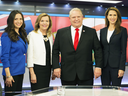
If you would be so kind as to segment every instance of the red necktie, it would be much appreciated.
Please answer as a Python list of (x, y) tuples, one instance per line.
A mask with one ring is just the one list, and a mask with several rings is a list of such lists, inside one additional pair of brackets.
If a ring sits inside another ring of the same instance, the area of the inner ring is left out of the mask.
[(74, 42), (74, 48), (76, 51), (77, 47), (79, 40), (79, 31), (78, 33), (79, 29), (78, 28), (74, 29), (76, 30)]

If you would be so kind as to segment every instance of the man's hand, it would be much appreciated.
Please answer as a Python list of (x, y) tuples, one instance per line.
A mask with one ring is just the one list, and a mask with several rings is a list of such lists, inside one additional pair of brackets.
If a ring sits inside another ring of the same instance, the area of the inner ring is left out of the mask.
[(54, 72), (52, 72), (52, 80), (55, 80), (56, 76), (55, 77)]
[(100, 75), (101, 77), (101, 68), (96, 68), (94, 70), (94, 74), (96, 80)]
[(56, 68), (55, 70), (54, 68), (54, 75), (58, 78), (60, 78), (61, 74), (61, 69), (60, 68)]
[(123, 77), (124, 73), (124, 71), (123, 70), (119, 70), (118, 73), (118, 78)]

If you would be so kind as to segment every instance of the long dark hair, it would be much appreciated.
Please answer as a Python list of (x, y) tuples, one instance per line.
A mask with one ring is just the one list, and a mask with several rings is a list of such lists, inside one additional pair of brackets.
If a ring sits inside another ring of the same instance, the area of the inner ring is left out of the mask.
[(110, 9), (109, 7), (105, 13), (105, 24), (108, 28), (109, 26), (109, 22), (107, 18), (109, 11), (112, 10), (116, 11), (117, 15), (117, 22), (116, 20), (115, 26), (116, 34), (120, 33), (121, 31), (121, 26), (120, 26), (122, 21), (121, 16), (121, 15), (118, 9), (114, 7), (110, 7)]
[(9, 16), (7, 20), (7, 27), (5, 28), (5, 32), (7, 32), (9, 37), (11, 40), (11, 41), (15, 42), (19, 40), (17, 33), (15, 31), (14, 21), (16, 14), (21, 14), (23, 20), (23, 24), (22, 25), (19, 29), (21, 36), (22, 34), (23, 39), (25, 39), (25, 40), (28, 44), (27, 34), (25, 28), (24, 30), (25, 26), (23, 14), (19, 11), (17, 10), (13, 10), (9, 15)]

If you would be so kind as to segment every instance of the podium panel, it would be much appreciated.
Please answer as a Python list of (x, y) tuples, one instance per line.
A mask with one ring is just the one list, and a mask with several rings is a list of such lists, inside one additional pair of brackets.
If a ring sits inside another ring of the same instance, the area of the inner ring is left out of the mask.
[(30, 92), (17, 95), (15, 96), (128, 96), (128, 88), (126, 87), (110, 86), (58, 86), (54, 87), (51, 87), (45, 88)]

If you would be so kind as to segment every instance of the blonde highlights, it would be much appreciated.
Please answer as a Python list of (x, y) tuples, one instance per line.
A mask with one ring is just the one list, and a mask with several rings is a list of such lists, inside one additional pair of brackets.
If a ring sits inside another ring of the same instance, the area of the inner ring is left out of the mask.
[(34, 32), (38, 33), (37, 32), (40, 27), (39, 24), (42, 17), (48, 16), (49, 20), (49, 26), (47, 30), (47, 36), (50, 37), (51, 35), (52, 24), (52, 20), (50, 16), (48, 14), (44, 13), (40, 14), (37, 18), (35, 23), (35, 27)]

